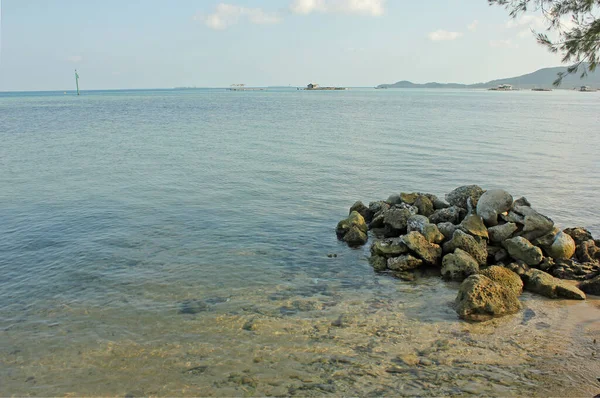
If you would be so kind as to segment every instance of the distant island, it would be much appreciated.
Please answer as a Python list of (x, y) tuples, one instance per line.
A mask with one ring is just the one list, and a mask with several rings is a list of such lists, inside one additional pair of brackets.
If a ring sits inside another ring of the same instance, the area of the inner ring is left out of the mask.
[[(531, 73), (515, 77), (498, 79), (483, 83), (470, 84), (450, 83), (443, 83), (431, 82), (422, 84), (414, 83), (405, 80), (390, 84), (379, 84), (377, 88), (472, 88), (487, 88), (496, 87), (503, 84), (507, 84), (522, 89), (545, 88), (553, 88), (552, 82), (556, 79), (559, 72), (566, 72), (567, 67), (553, 67), (551, 68), (544, 68)], [(600, 88), (600, 72), (596, 71), (594, 72), (589, 72), (586, 78), (580, 80), (580, 73), (565, 76), (559, 89), (573, 89), (574, 87), (587, 86), (595, 88)]]

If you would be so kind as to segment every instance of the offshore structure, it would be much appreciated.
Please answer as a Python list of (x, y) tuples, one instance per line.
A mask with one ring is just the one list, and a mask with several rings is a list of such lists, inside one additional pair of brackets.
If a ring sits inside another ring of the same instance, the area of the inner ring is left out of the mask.
[(80, 94), (78, 80), (79, 80), (79, 76), (76, 69), (75, 70), (75, 75), (76, 85), (77, 95), (79, 96)]

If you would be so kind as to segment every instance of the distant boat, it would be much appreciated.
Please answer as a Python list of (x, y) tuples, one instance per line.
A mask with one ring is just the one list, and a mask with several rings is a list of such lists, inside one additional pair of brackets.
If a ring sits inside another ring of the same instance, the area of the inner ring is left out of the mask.
[(502, 84), (495, 87), (487, 89), (490, 91), (514, 91), (518, 89), (514, 89), (512, 85), (508, 84)]
[(545, 92), (548, 91), (552, 91), (552, 89), (544, 88), (533, 88), (532, 91), (541, 91)]
[(578, 91), (583, 92), (594, 92), (597, 90), (590, 88), (592, 87), (586, 86), (581, 86), (578, 90)]
[(317, 84), (311, 83), (309, 84), (308, 84), (304, 90), (315, 91), (331, 91), (348, 90), (348, 88), (344, 87), (322, 87)]

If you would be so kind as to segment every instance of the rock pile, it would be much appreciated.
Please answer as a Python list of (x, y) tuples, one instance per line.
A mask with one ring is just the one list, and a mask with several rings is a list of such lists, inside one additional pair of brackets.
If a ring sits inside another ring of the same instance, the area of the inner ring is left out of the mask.
[[(594, 240), (590, 232), (583, 228), (559, 229), (550, 218), (537, 212), (525, 198), (515, 200), (508, 192), (498, 189), (485, 191), (477, 185), (461, 186), (447, 194), (444, 201), (431, 194), (414, 192), (391, 195), (386, 201), (371, 202), (368, 206), (359, 201), (350, 208), (349, 217), (339, 222), (336, 231), (338, 237), (352, 247), (364, 245), (368, 239), (368, 230), (375, 239), (371, 246), (370, 263), (377, 272), (389, 272), (403, 279), (414, 280), (414, 271), (426, 268), (437, 270), (444, 279), (462, 282), (456, 301), (456, 310), (460, 317), (468, 320), (479, 321), (519, 311), (521, 307), (518, 297), (523, 289), (552, 298), (585, 299), (585, 293), (600, 295), (600, 240)], [(580, 281), (579, 288), (563, 279)]]

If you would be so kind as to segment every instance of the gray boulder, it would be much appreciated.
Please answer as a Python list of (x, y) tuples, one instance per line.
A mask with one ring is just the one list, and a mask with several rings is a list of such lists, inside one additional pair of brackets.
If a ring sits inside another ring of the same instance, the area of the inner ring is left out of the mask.
[(383, 220), (384, 224), (398, 231), (402, 232), (406, 231), (407, 225), (408, 220), (414, 213), (410, 208), (404, 208), (393, 207), (383, 213)]
[(523, 288), (523, 282), (521, 278), (518, 274), (511, 270), (505, 267), (495, 265), (486, 268), (480, 271), (479, 273), (491, 279), (495, 282), (508, 289), (512, 290), (517, 296), (521, 295)]
[(531, 208), (528, 201), (524, 198), (521, 198), (513, 203), (512, 211), (524, 217), (522, 223), (524, 226), (521, 235), (530, 241), (540, 237), (552, 231), (554, 227), (554, 222), (549, 218), (543, 215)]
[(416, 231), (420, 232), (428, 241), (436, 244), (443, 242), (444, 236), (439, 230), (435, 224), (431, 224), (427, 218), (427, 217), (420, 215), (414, 215), (409, 218), (407, 225), (407, 232)]
[(439, 245), (429, 242), (423, 235), (416, 231), (413, 231), (401, 237), (402, 242), (413, 252), (419, 257), (429, 264), (436, 264), (441, 256), (442, 250)]
[(391, 205), (399, 204), (403, 202), (401, 196), (402, 195), (396, 194), (391, 194), (386, 201), (388, 203)]
[(397, 257), (389, 258), (387, 261), (387, 268), (393, 271), (407, 271), (412, 270), (419, 267), (423, 264), (423, 260), (415, 257), (410, 254), (403, 254)]
[(458, 224), (466, 212), (465, 210), (455, 206), (450, 207), (436, 210), (429, 218), (431, 223), (437, 224), (445, 222), (449, 222), (453, 224)]
[(452, 253), (445, 255), (442, 261), (442, 266), (441, 273), (443, 278), (447, 280), (462, 281), (469, 276), (478, 272), (479, 266), (477, 262), (466, 252), (458, 248)]
[(442, 246), (445, 253), (449, 253), (453, 252), (458, 248), (463, 250), (471, 255), (481, 267), (487, 263), (487, 246), (484, 240), (480, 240), (457, 229), (454, 233), (451, 240), (447, 242)]
[(535, 246), (525, 238), (519, 236), (507, 240), (502, 243), (510, 255), (517, 260), (521, 260), (527, 264), (531, 266), (539, 264), (543, 260), (543, 255), (541, 249)]
[(476, 206), (479, 199), (484, 192), (482, 188), (476, 185), (468, 185), (459, 187), (444, 196), (446, 200), (451, 206), (456, 206), (465, 209), (467, 208), (467, 202), (470, 197), (473, 206)]
[(576, 287), (556, 278), (549, 274), (543, 271), (535, 269), (530, 269), (524, 276), (526, 290), (554, 299), (560, 298), (582, 300), (586, 299), (585, 293)]
[(415, 231), (422, 232), (423, 229), (425, 225), (429, 224), (429, 220), (426, 216), (418, 214), (416, 215), (412, 215), (407, 221), (407, 232)]
[(477, 215), (481, 217), (487, 226), (494, 226), (498, 224), (498, 215), (508, 211), (511, 207), (513, 203), (513, 197), (506, 191), (499, 189), (495, 189), (493, 190), (489, 190), (482, 194), (477, 203), (476, 210)]
[(477, 215), (472, 214), (468, 215), (464, 218), (459, 226), (460, 229), (465, 232), (474, 236), (483, 238), (487, 240), (489, 238), (488, 231), (485, 226), (481, 217)]
[(470, 276), (462, 282), (455, 303), (456, 311), (461, 318), (471, 321), (483, 321), (488, 320), (494, 317), (506, 315), (518, 312), (521, 308), (518, 296), (510, 289), (506, 288), (498, 283), (483, 275), (477, 274)]
[(443, 234), (445, 238), (450, 238), (453, 236), (454, 232), (458, 227), (450, 222), (444, 222), (437, 224), (439, 231)]
[(503, 242), (505, 240), (510, 238), (514, 232), (516, 232), (518, 228), (516, 224), (511, 222), (509, 222), (504, 224), (498, 225), (488, 228), (488, 231), (490, 242), (499, 243)]

